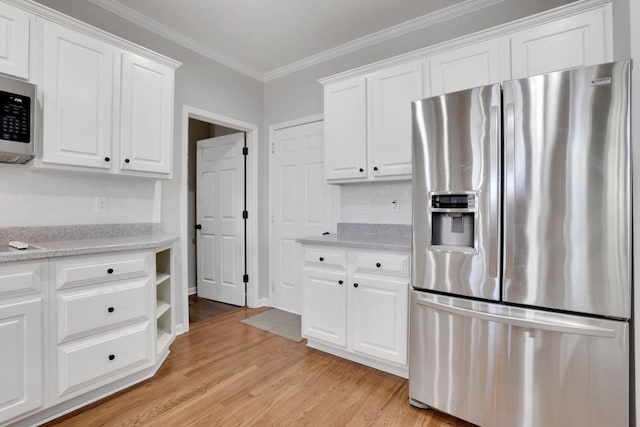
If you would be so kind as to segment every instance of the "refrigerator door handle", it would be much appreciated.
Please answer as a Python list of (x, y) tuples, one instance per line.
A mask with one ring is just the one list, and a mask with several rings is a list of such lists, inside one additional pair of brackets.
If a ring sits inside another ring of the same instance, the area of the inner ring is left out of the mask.
[(505, 171), (504, 181), (505, 191), (504, 228), (504, 274), (504, 280), (513, 279), (514, 261), (514, 253), (515, 249), (513, 240), (514, 236), (514, 220), (513, 215), (515, 192), (515, 107), (514, 103), (506, 103), (505, 108), (504, 138), (505, 146)]
[(491, 106), (490, 111), (490, 161), (491, 169), (490, 198), (491, 210), (489, 214), (490, 227), (489, 234), (489, 275), (494, 278), (498, 277), (499, 262), (498, 251), (499, 234), (500, 230), (498, 221), (499, 217), (499, 192), (500, 162), (499, 155), (500, 133), (500, 110), (498, 106)]
[(507, 325), (533, 329), (552, 331), (561, 333), (574, 334), (598, 337), (611, 338), (616, 338), (616, 331), (612, 329), (571, 323), (551, 322), (510, 316), (505, 314), (499, 314), (477, 311), (435, 301), (417, 298), (416, 301), (417, 304), (438, 310), (448, 312), (455, 315), (462, 316), (489, 321), (502, 323)]

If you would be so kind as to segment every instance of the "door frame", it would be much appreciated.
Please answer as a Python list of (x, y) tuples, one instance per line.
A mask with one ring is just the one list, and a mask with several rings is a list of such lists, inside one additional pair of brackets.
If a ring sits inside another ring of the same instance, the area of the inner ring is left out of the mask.
[(246, 244), (247, 256), (246, 260), (247, 272), (249, 279), (246, 289), (247, 307), (257, 307), (266, 305), (266, 301), (260, 301), (258, 291), (259, 258), (258, 235), (258, 147), (259, 129), (258, 125), (204, 110), (188, 105), (183, 105), (182, 112), (182, 141), (179, 148), (183, 154), (182, 159), (182, 168), (180, 182), (180, 240), (183, 244), (181, 256), (182, 272), (182, 283), (176, 291), (181, 293), (183, 298), (181, 322), (176, 323), (176, 333), (180, 334), (189, 331), (188, 280), (188, 268), (189, 262), (186, 244), (189, 240), (188, 217), (188, 140), (189, 119), (195, 119), (209, 123), (239, 130), (246, 133), (246, 146), (249, 150), (246, 172), (246, 187), (247, 209), (250, 215), (247, 221)]
[[(273, 158), (274, 136), (276, 131), (288, 128), (317, 122), (324, 121), (324, 114), (316, 114), (284, 122), (269, 125), (268, 130), (269, 145), (268, 166), (269, 187), (268, 196), (268, 244), (271, 244), (273, 236), (273, 226), (274, 210), (275, 206), (273, 198), (274, 190), (273, 188), (274, 182)], [(268, 266), (268, 305), (273, 306), (273, 270), (271, 260), (270, 251), (268, 251), (269, 255)], [(339, 190), (334, 193), (332, 220), (332, 232), (335, 233), (339, 214)], [(323, 152), (324, 150), (324, 132), (323, 134)]]

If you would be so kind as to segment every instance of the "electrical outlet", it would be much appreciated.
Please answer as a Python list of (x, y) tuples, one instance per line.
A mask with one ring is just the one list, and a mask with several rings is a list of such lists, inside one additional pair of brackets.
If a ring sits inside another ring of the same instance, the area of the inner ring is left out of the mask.
[(400, 210), (400, 205), (399, 200), (396, 199), (391, 202), (392, 203), (391, 210), (393, 212), (399, 212)]
[(95, 201), (95, 210), (97, 213), (101, 213), (108, 212), (108, 198), (105, 196), (96, 196)]

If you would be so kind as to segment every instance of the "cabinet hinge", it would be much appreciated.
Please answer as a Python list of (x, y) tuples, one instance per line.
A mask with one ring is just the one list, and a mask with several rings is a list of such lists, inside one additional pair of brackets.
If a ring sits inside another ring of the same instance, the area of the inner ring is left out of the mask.
[(244, 210), (242, 214), (243, 219), (248, 219), (248, 211)]
[(249, 276), (248, 274), (244, 274), (243, 277), (243, 281), (244, 283), (248, 283), (249, 281)]
[(243, 148), (242, 152), (244, 156), (247, 156), (249, 152), (249, 148), (247, 147), (243, 147)]

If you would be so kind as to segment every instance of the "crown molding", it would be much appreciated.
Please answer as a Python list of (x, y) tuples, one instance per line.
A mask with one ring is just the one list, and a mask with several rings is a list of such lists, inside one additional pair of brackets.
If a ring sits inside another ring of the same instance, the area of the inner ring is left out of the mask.
[[(515, 32), (547, 23), (553, 22), (559, 19), (592, 10), (601, 9), (604, 17), (605, 25), (610, 25), (612, 21), (612, 0), (579, 0), (574, 2), (530, 16), (525, 17), (483, 30), (422, 48), (358, 67), (319, 79), (320, 84), (325, 85), (341, 81), (346, 79), (358, 77), (394, 66), (417, 60), (423, 60), (432, 55), (484, 41), (508, 35)], [(604, 42), (612, 48), (614, 43), (611, 39)]]
[(116, 0), (88, 0), (89, 2), (114, 14), (126, 20), (199, 54), (259, 81), (263, 81), (263, 74), (259, 71), (197, 41), (156, 21), (127, 6)]
[(466, 0), (461, 2), (433, 12), (367, 35), (316, 54), (265, 73), (263, 77), (263, 81), (273, 80), (292, 73), (367, 47), (383, 42), (454, 19), (503, 2), (507, 0)]
[(507, 0), (466, 0), (453, 5), (362, 37), (270, 71), (263, 73), (160, 23), (123, 4), (117, 0), (88, 0), (89, 2), (110, 12), (122, 18), (172, 41), (186, 48), (255, 79), (263, 82), (275, 79), (283, 76), (370, 46), (419, 30), (501, 3)]

